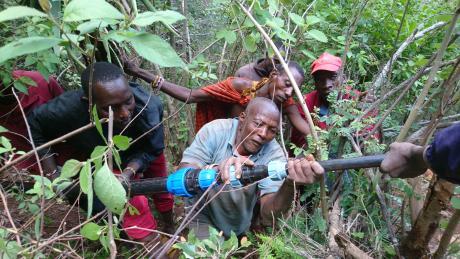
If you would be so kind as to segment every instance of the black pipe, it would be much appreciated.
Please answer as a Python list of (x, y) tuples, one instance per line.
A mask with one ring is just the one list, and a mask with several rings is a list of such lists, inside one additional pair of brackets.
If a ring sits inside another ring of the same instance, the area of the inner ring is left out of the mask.
[[(321, 166), (327, 171), (331, 171), (366, 168), (379, 167), (384, 158), (385, 155), (374, 155), (370, 156), (366, 156), (351, 158), (337, 159), (318, 161)], [(167, 192), (166, 183), (168, 177), (163, 177), (159, 178), (155, 178), (130, 181), (130, 187), (124, 186), (127, 191), (129, 191), (131, 196)], [(244, 167), (240, 180), (243, 186), (267, 177), (268, 173), (267, 166), (263, 165), (258, 165), (252, 168)], [(196, 193), (199, 188), (197, 181), (199, 170), (193, 170), (187, 175), (186, 182), (187, 190), (192, 193)]]

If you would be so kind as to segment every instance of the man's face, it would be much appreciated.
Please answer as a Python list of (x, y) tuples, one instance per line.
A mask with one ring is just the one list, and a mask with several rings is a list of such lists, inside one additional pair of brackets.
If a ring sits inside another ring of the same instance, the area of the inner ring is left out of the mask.
[[(287, 100), (288, 98), (292, 96), (293, 91), (293, 87), (286, 73), (284, 72), (274, 78), (273, 83), (269, 87), (269, 91), (268, 89), (269, 94), (268, 99), (274, 99), (275, 103), (280, 104)], [(290, 69), (295, 81), (299, 87), (303, 84), (303, 79), (299, 72), (295, 69)]]
[(317, 89), (320, 94), (323, 98), (327, 98), (327, 97), (332, 90), (337, 86), (338, 82), (337, 72), (322, 70), (317, 70), (313, 75), (316, 89)]
[(94, 90), (94, 97), (97, 110), (99, 117), (104, 118), (109, 118), (109, 107), (111, 106), (114, 116), (114, 127), (120, 129), (126, 126), (132, 118), (135, 106), (135, 102), (134, 97), (130, 88), (124, 76), (119, 78), (108, 82), (100, 83), (96, 83)]
[(241, 127), (240, 126), (241, 141), (242, 141), (237, 151), (242, 155), (246, 155), (246, 156), (257, 153), (261, 148), (265, 144), (273, 140), (275, 137), (279, 129), (279, 121), (278, 114), (271, 110), (263, 111), (263, 107), (256, 108), (249, 114), (242, 113), (239, 118)]

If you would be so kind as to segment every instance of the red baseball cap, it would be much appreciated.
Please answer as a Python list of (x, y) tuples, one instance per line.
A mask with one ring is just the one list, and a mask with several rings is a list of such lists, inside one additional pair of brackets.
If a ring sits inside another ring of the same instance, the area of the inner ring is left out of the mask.
[(342, 64), (341, 58), (337, 57), (326, 52), (325, 52), (316, 60), (312, 63), (311, 68), (311, 74), (312, 74), (319, 70), (323, 70), (335, 72), (339, 70)]

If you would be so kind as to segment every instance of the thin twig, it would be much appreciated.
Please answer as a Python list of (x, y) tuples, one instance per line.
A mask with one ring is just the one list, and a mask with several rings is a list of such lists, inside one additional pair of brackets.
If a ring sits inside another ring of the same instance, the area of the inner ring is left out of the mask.
[[(109, 113), (108, 134), (108, 145), (109, 149), (107, 155), (108, 165), (111, 171), (113, 170), (113, 156), (112, 152), (113, 148), (113, 112), (111, 106), (109, 106)], [(117, 248), (116, 244), (114, 240), (113, 231), (113, 216), (111, 211), (108, 211), (108, 233), (109, 243), (110, 257), (111, 259), (115, 259), (117, 254)]]
[[(28, 134), (32, 148), (34, 151), (35, 158), (37, 162), (38, 167), (41, 178), (41, 188), (43, 191), (43, 193), (45, 189), (43, 169), (40, 160), (40, 158), (37, 151), (34, 143), (33, 138), (27, 118), (20, 101), (18, 96), (17, 96), (16, 92), (13, 87), (12, 91), (18, 103), (21, 113), (23, 117), (24, 121)], [(37, 242), (39, 242), (44, 229), (44, 219), (45, 221), (44, 215), (45, 197), (44, 193), (41, 195), (40, 208), (40, 233), (36, 233), (37, 235)]]

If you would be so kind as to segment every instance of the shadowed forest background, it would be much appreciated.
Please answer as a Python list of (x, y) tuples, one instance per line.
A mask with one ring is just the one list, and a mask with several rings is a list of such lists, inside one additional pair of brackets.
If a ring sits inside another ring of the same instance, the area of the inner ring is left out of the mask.
[[(283, 130), (277, 138), (296, 154), (311, 153), (320, 148), (323, 160), (329, 157), (348, 157), (385, 152), (389, 144), (395, 141), (407, 141), (421, 145), (429, 144), (435, 131), (460, 120), (460, 42), (460, 1), (393, 0), (265, 0), (243, 1), (217, 0), (72, 0), (5, 0), (0, 3), (0, 76), (3, 86), (13, 86), (16, 92), (25, 92), (33, 83), (23, 77), (16, 79), (10, 75), (14, 69), (37, 70), (46, 78), (52, 74), (66, 90), (80, 88), (80, 72), (89, 64), (98, 61), (108, 61), (121, 66), (120, 52), (140, 66), (176, 84), (194, 88), (212, 84), (230, 77), (243, 65), (275, 53), (243, 9), (247, 9), (278, 46), (282, 45), (284, 60), (298, 62), (306, 72), (306, 84), (299, 86), (303, 95), (315, 89), (309, 67), (317, 57), (326, 51), (343, 59), (344, 85), (373, 94), (376, 98), (371, 104), (350, 100), (335, 101), (332, 107), (333, 112), (326, 120), (330, 128), (326, 131), (317, 129), (320, 139), (306, 151), (289, 143), (291, 126), (283, 118)], [(383, 258), (460, 257), (460, 188), (438, 178), (429, 171), (424, 175), (410, 180), (390, 179), (381, 176), (377, 168), (329, 173), (327, 187), (328, 215), (325, 219), (320, 206), (320, 184), (314, 184), (294, 203), (291, 212), (273, 227), (261, 233), (253, 233), (239, 243), (235, 235), (224, 241), (215, 230), (208, 240), (174, 237), (176, 251), (169, 256), (227, 258), (323, 258), (330, 256), (353, 258)], [(0, 258), (81, 257), (113, 257), (114, 244), (118, 257), (149, 257), (164, 244), (140, 244), (123, 239), (117, 226), (104, 220), (94, 221), (76, 206), (67, 203), (53, 190), (64, 182), (53, 182), (36, 175), (33, 179), (9, 166), (15, 158), (25, 154), (11, 145), (7, 138), (0, 137), (1, 168)], [(180, 161), (184, 150), (194, 138), (194, 105), (185, 104), (161, 93), (164, 108), (165, 150), (169, 171), (173, 171)], [(77, 162), (77, 169), (67, 167), (69, 178), (82, 174), (85, 163), (90, 167), (101, 161), (101, 156)], [(361, 133), (363, 128), (375, 123), (382, 137), (380, 142)], [(186, 216), (182, 198), (176, 198), (176, 220), (178, 227)], [(375, 108), (380, 113), (374, 119), (363, 115)], [(11, 184), (21, 180), (32, 181), (29, 185)], [(141, 80), (129, 77), (149, 89), (149, 85)], [(86, 194), (93, 187), (80, 186)], [(115, 143), (115, 149), (122, 149), (123, 143)], [(97, 190), (111, 194), (119, 190)], [(107, 156), (107, 147), (98, 155)], [(0, 134), (9, 130), (0, 126)]]

